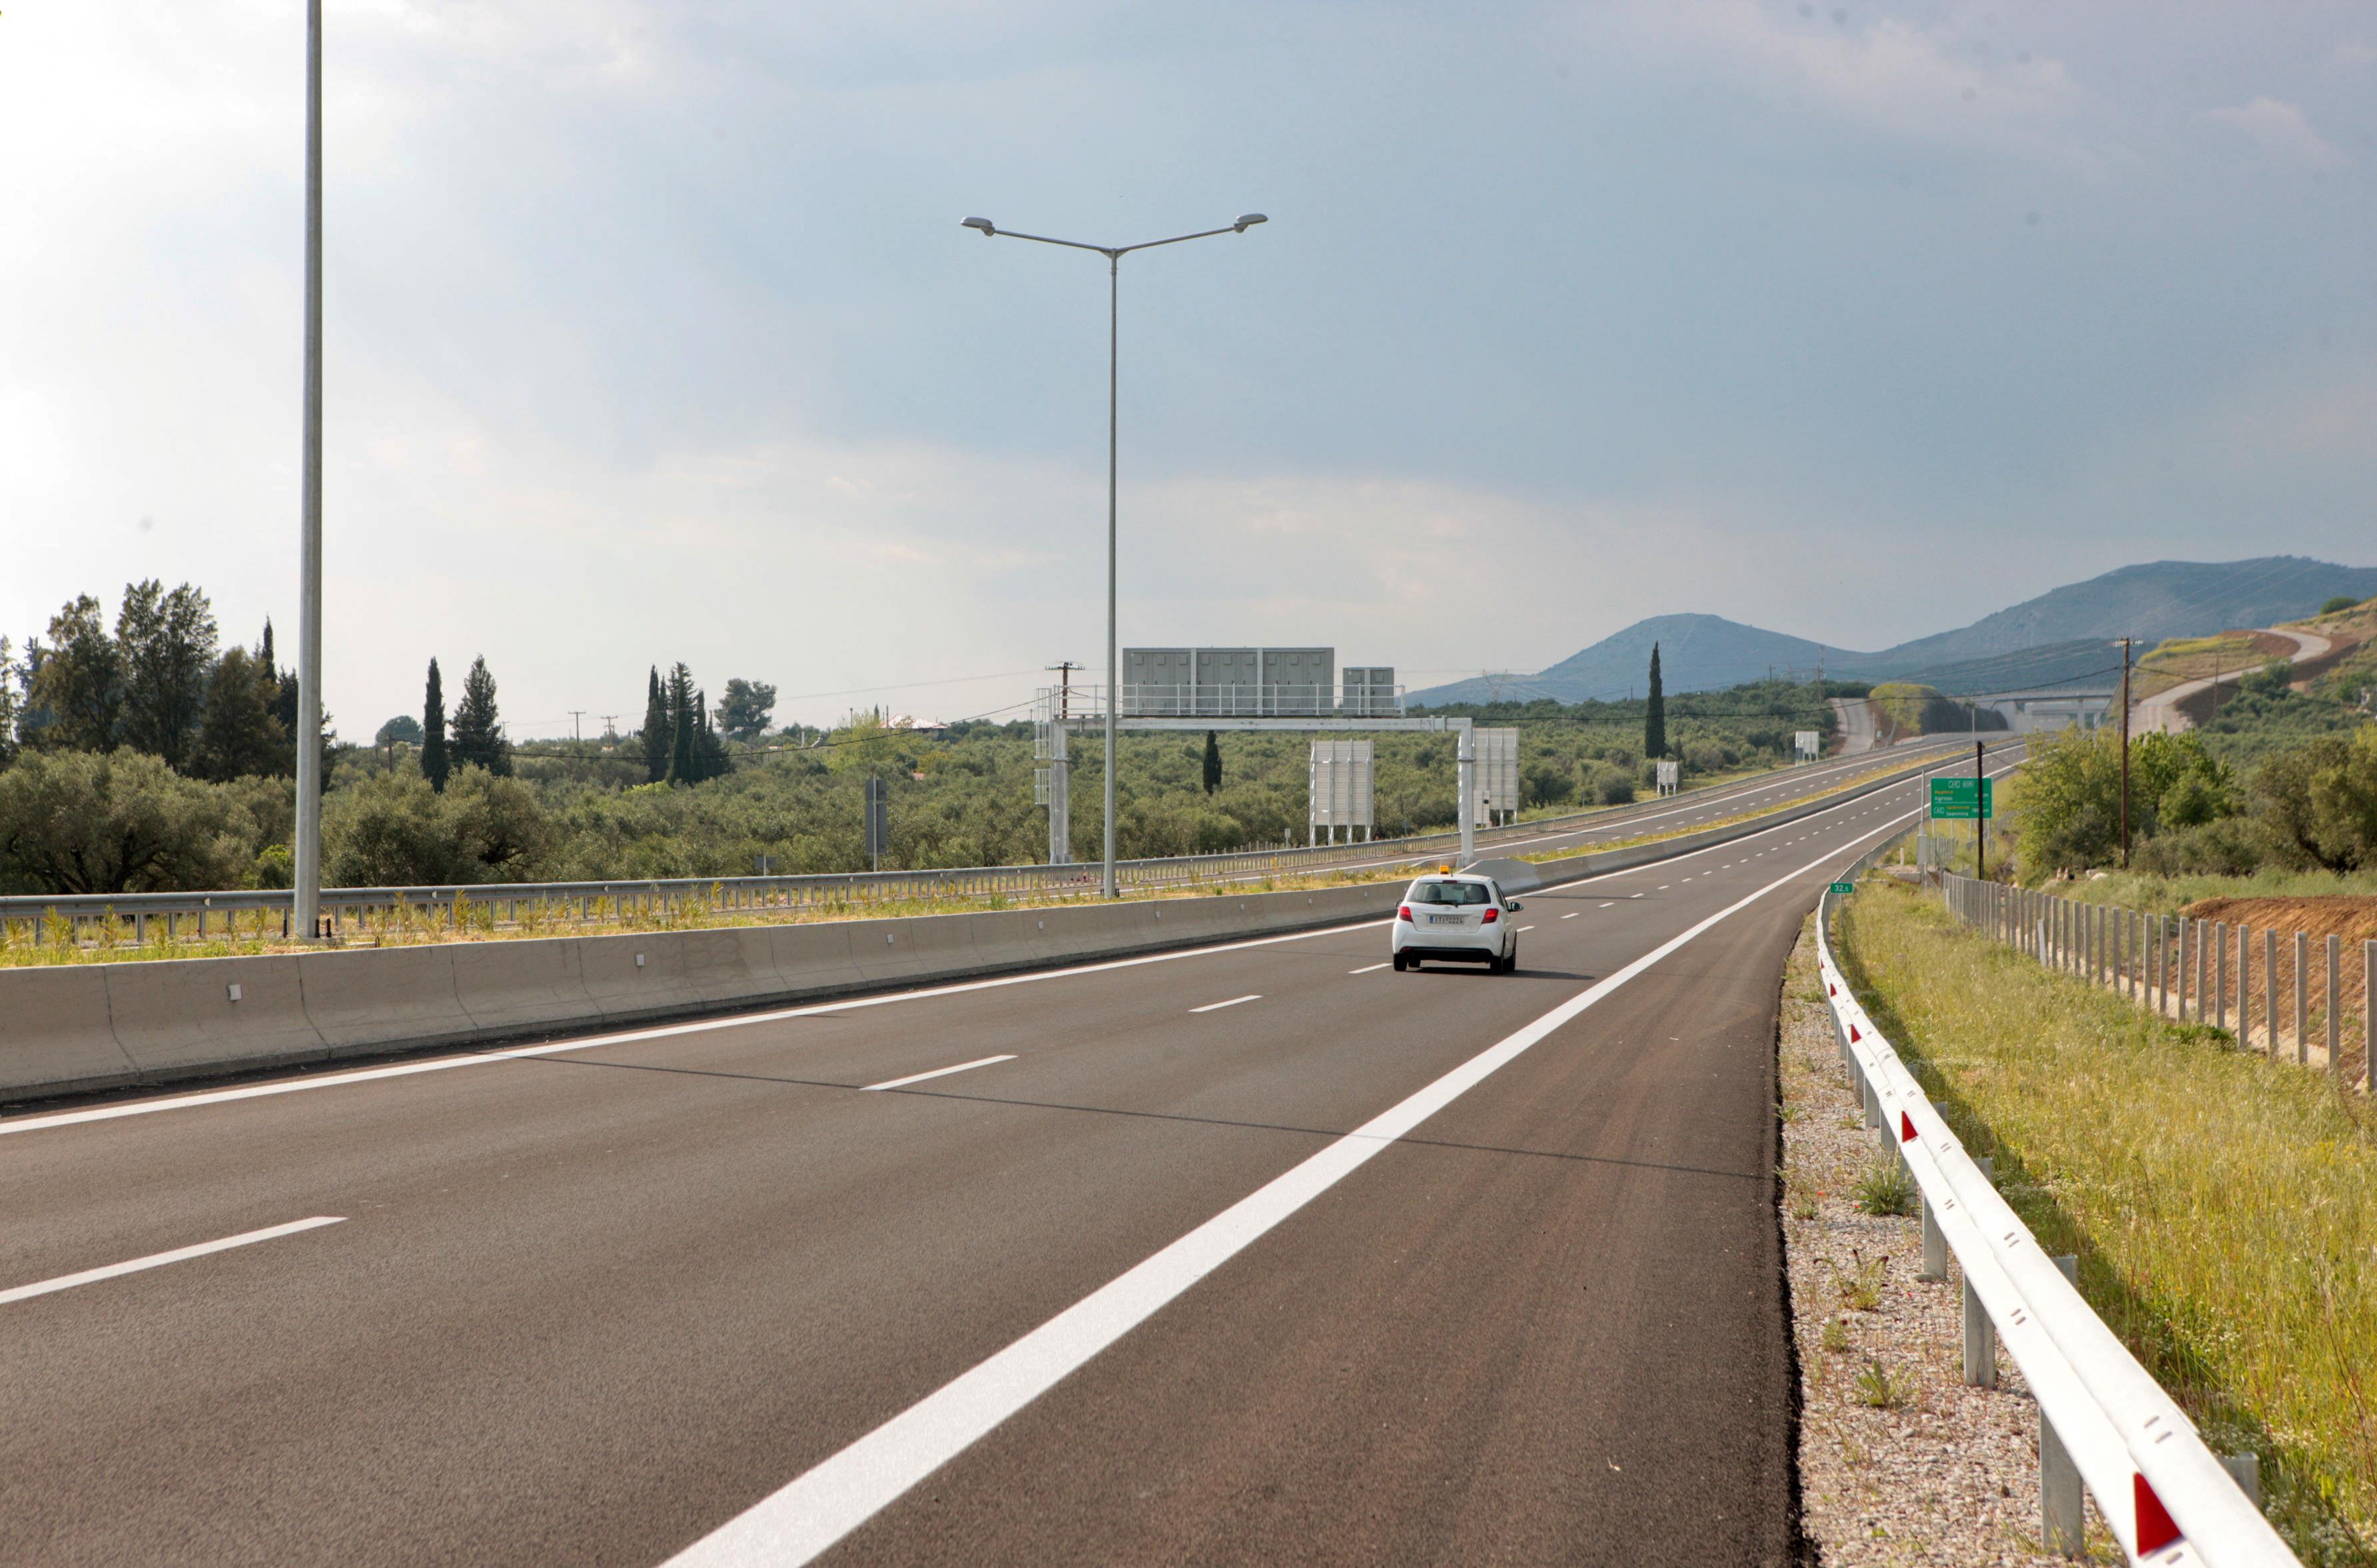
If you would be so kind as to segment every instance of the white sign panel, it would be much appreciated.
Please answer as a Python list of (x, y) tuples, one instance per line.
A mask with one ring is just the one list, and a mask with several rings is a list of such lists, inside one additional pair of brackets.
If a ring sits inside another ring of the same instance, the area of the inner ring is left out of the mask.
[(1489, 824), (1498, 814), (1504, 818), (1514, 817), (1520, 804), (1518, 757), (1519, 731), (1515, 728), (1478, 729), (1474, 731), (1475, 753), (1476, 823)]
[(1310, 742), (1309, 773), (1309, 825), (1316, 829), (1341, 826), (1368, 828), (1374, 826), (1374, 743), (1368, 740), (1315, 740)]

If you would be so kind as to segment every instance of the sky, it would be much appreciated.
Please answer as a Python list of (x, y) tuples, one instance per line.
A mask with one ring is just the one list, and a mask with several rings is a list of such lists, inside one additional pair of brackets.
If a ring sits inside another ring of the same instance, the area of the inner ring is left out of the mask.
[[(830, 722), (855, 705), (939, 719), (1019, 712), (1048, 664), (1103, 661), (1107, 305), (1103, 257), (962, 230), (969, 214), (1030, 232), (1126, 244), (1268, 213), (1267, 225), (1125, 258), (1120, 281), (1120, 614), (1124, 645), (1324, 645), (1419, 685), (1484, 670), (1535, 671), (1645, 615), (1706, 611), (1847, 648), (1880, 648), (2124, 564), (2292, 553), (2377, 564), (2377, 6), (1609, 0), (1607, 4), (801, 4), (767, 0), (326, 0), (326, 706), (351, 740), (420, 705), (423, 667), (487, 658), (516, 736), (639, 724), (647, 668), (683, 659), (715, 698), (730, 675), (775, 683), (780, 719)], [(39, 633), (65, 600), (152, 576), (207, 588), (229, 638), (295, 626), (301, 415), (304, 9), (293, 0), (8, 0), (0, 34), (0, 635)]]

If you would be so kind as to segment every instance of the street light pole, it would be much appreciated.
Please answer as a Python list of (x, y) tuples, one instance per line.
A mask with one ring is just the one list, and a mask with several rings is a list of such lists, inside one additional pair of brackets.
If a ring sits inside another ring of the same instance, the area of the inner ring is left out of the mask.
[(1120, 683), (1117, 626), (1118, 359), (1118, 253), (1109, 253), (1110, 288), (1109, 375), (1109, 487), (1107, 575), (1107, 700), (1105, 706), (1102, 896), (1109, 899), (1119, 897), (1117, 873), (1117, 733)]
[(979, 216), (963, 219), (962, 226), (980, 232), (985, 238), (1003, 236), (1096, 252), (1108, 258), (1110, 278), (1109, 365), (1109, 445), (1106, 674), (1102, 895), (1109, 899), (1118, 897), (1116, 863), (1117, 823), (1117, 726), (1120, 683), (1117, 624), (1118, 367), (1118, 264), (1121, 256), (1131, 252), (1226, 233), (1239, 233), (1268, 220), (1265, 214), (1249, 212), (1225, 227), (1124, 246), (1108, 246), (1003, 230)]
[(307, 0), (307, 35), (304, 368), (301, 493), (301, 580), (298, 663), (299, 688), (297, 715), (293, 935), (310, 942), (319, 934), (321, 836), (321, 780), (322, 382), (322, 198), (321, 0)]

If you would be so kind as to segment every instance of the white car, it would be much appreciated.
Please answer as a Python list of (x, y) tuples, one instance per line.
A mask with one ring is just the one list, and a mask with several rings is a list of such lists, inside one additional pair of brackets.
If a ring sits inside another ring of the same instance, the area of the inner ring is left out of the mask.
[(1445, 873), (1415, 880), (1404, 895), (1392, 928), (1392, 955), (1394, 970), (1419, 969), (1424, 960), (1486, 963), (1492, 973), (1514, 973), (1517, 956), (1516, 924), (1511, 920), (1523, 906), (1505, 897), (1495, 880), (1484, 876)]

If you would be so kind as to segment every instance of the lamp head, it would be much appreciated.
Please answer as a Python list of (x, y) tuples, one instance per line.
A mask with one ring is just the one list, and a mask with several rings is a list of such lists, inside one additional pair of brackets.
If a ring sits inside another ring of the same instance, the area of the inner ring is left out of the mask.
[(1232, 226), (1235, 232), (1242, 233), (1251, 227), (1268, 221), (1267, 216), (1260, 213), (1242, 214)]
[(968, 217), (962, 220), (962, 226), (981, 232), (985, 237), (993, 237), (997, 232), (991, 220), (979, 217)]

